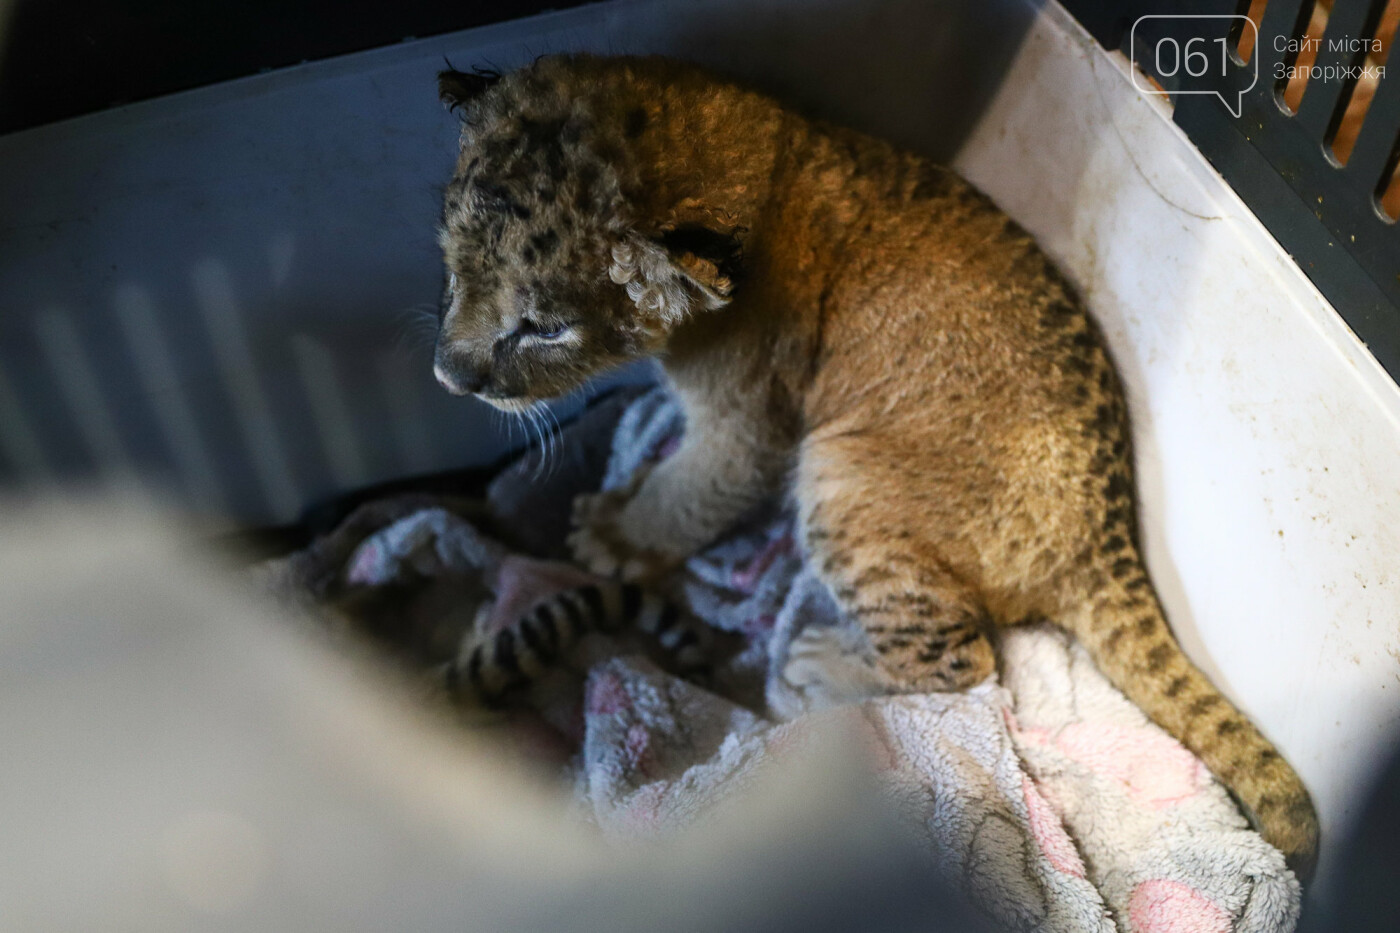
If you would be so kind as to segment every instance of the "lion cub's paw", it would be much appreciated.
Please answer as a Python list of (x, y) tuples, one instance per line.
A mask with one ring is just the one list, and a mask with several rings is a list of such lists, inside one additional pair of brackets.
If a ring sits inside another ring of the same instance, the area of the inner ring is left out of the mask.
[(804, 629), (791, 642), (777, 689), (770, 689), (768, 701), (774, 712), (782, 718), (792, 718), (800, 714), (860, 701), (888, 693), (891, 687), (867, 652), (849, 633), (833, 627), (813, 625)]
[(663, 575), (679, 564), (681, 560), (652, 549), (633, 544), (622, 528), (621, 517), (635, 490), (636, 482), (625, 488), (578, 496), (574, 500), (572, 521), (574, 528), (566, 541), (575, 560), (590, 572), (631, 582), (651, 580)]

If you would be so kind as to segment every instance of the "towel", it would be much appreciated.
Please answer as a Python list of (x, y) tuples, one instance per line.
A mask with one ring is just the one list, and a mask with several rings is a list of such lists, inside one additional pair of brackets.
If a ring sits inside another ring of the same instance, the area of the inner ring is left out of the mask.
[[(775, 502), (663, 581), (668, 593), (731, 640), (703, 687), (673, 675), (630, 636), (588, 635), (566, 662), (531, 686), (502, 727), (522, 755), (557, 766), (572, 783), (579, 814), (616, 841), (659, 837), (692, 824), (816, 736), (836, 727), (855, 740), (882, 796), (941, 868), (988, 916), (1009, 929), (1062, 933), (1286, 933), (1296, 927), (1301, 889), (1279, 853), (1256, 834), (1203, 764), (1115, 690), (1071, 637), (1048, 625), (1003, 632), (998, 675), (963, 693), (884, 696), (830, 711), (817, 702), (822, 678), (869, 676), (870, 645), (804, 561), (789, 513)], [(482, 513), (417, 498), (367, 505), (317, 546), (280, 563), (276, 578), (325, 594), (332, 578), (358, 592), (383, 593), (398, 630), (420, 633), (416, 657), (444, 656), (468, 630), (508, 625), (528, 604), (588, 578), (562, 559), (569, 501), (579, 492), (624, 486), (637, 470), (670, 454), (684, 430), (683, 413), (664, 388), (616, 395), (565, 428), (551, 450), (530, 450), (492, 482)]]

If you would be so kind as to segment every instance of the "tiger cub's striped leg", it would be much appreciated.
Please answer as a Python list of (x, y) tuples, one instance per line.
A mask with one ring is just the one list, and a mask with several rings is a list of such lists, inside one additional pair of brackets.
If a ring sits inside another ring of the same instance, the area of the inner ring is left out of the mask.
[(446, 677), (449, 691), (460, 699), (495, 704), (510, 690), (526, 685), (554, 666), (583, 635), (592, 631), (611, 633), (630, 625), (654, 638), (673, 656), (682, 672), (702, 669), (707, 655), (709, 629), (682, 613), (672, 602), (634, 585), (610, 581), (601, 582), (565, 590), (535, 604), (516, 622), (491, 634), (474, 631), (462, 640), (457, 660), (448, 666)]

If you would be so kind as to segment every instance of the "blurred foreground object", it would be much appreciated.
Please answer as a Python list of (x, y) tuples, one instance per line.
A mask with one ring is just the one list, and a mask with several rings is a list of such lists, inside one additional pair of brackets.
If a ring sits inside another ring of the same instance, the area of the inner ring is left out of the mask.
[(524, 772), (493, 762), (493, 749), (406, 701), (388, 672), (273, 613), (191, 556), (190, 532), (146, 513), (86, 502), (5, 508), (0, 557), (0, 744), (0, 929), (40, 933), (51, 930), (538, 930), (975, 930), (980, 927), (933, 881), (928, 867), (875, 812), (868, 796), (840, 767), (811, 782), (786, 773), (758, 782), (744, 800), (667, 846), (607, 847), (565, 815), (563, 799)]

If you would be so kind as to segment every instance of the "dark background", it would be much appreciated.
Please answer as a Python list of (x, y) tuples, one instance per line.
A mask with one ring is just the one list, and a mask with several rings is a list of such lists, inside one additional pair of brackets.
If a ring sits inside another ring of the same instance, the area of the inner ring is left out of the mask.
[(0, 53), (0, 134), (132, 102), (276, 68), (557, 9), (581, 5), (581, 0), (114, 0), (14, 0), (8, 29), (0, 29), (5, 48)]

